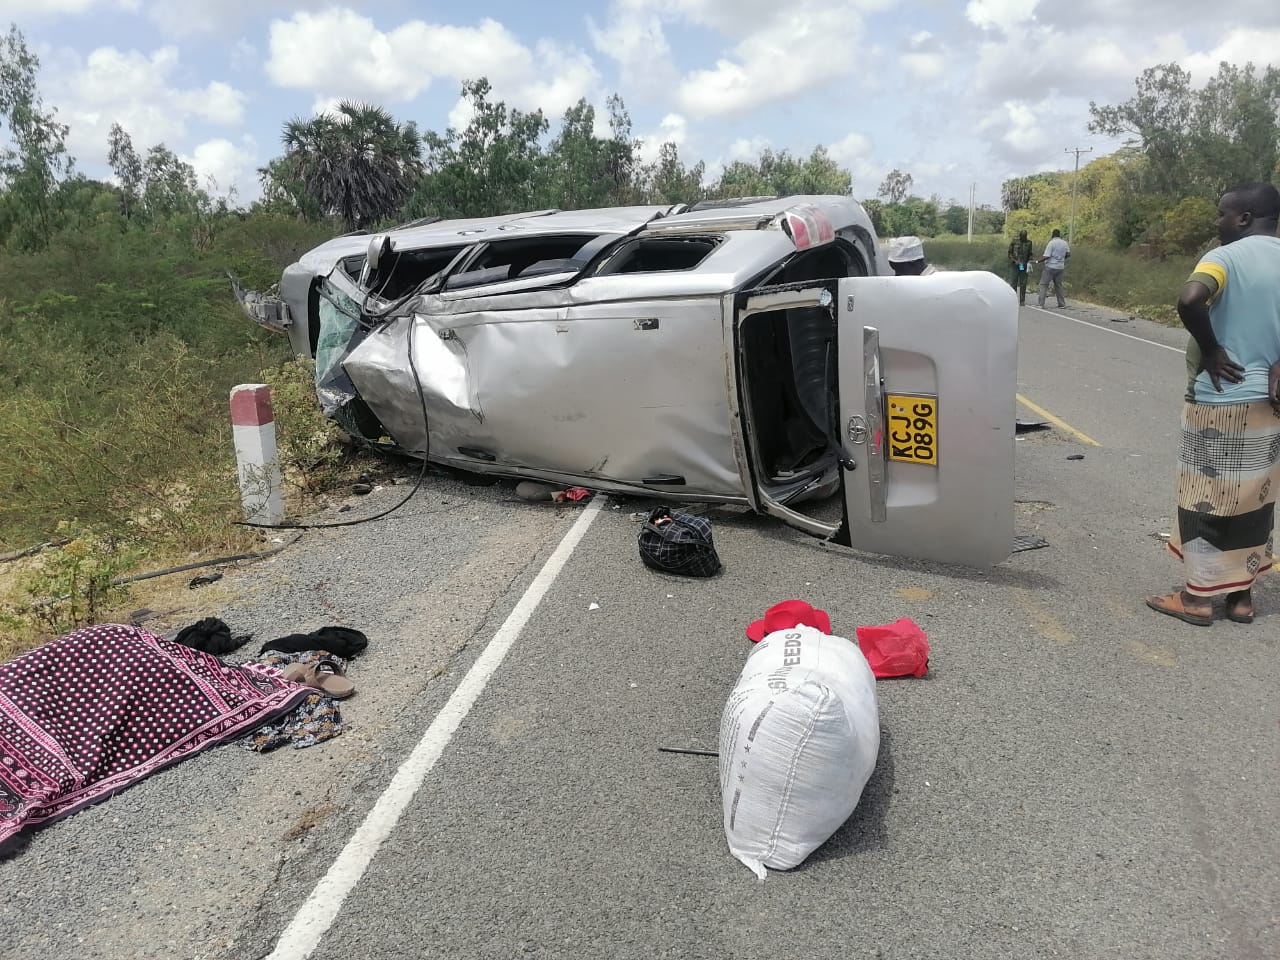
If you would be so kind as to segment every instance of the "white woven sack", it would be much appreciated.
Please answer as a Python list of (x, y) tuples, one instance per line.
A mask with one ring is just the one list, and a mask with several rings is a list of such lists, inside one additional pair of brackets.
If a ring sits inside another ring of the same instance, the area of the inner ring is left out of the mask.
[(856, 643), (804, 626), (770, 633), (753, 650), (723, 713), (718, 748), (725, 834), (732, 854), (764, 880), (766, 868), (789, 869), (799, 864), (842, 825), (854, 810), (875, 765), (879, 746), (878, 704), (873, 673)]

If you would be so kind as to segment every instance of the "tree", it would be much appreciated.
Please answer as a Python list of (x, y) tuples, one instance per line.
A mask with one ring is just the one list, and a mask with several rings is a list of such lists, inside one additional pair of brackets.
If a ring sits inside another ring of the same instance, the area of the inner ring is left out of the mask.
[(139, 199), (143, 180), (143, 164), (133, 146), (130, 136), (119, 123), (113, 123), (108, 138), (109, 153), (108, 162), (120, 185), (121, 199), (121, 209), (126, 218), (132, 215)]
[(606, 102), (609, 115), (610, 138), (605, 145), (606, 172), (611, 184), (613, 201), (620, 205), (630, 205), (638, 200), (639, 186), (637, 182), (640, 167), (639, 156), (640, 142), (634, 138), (631, 118), (621, 97), (613, 93)]
[(1121, 104), (1104, 106), (1090, 102), (1090, 131), (1123, 137), (1149, 162), (1133, 171), (1143, 177), (1138, 186), (1142, 192), (1158, 194), (1173, 202), (1189, 195), (1214, 199), (1235, 183), (1270, 179), (1280, 159), (1280, 70), (1269, 66), (1260, 74), (1251, 62), (1242, 68), (1223, 62), (1215, 75), (1199, 91), (1193, 87), (1191, 74), (1173, 62), (1148, 68), (1135, 81), (1135, 95)]
[(595, 136), (595, 109), (583, 99), (566, 111), (558, 133), (545, 153), (543, 174), (539, 179), (540, 205), (568, 209), (581, 209), (629, 202), (634, 174), (634, 146), (630, 136), (630, 121), (621, 100), (615, 96), (609, 99), (611, 135), (608, 139)]
[(67, 152), (66, 141), (69, 128), (56, 120), (56, 111), (45, 110), (35, 82), (40, 59), (27, 48), (22, 32), (14, 24), (0, 43), (0, 114), (12, 142), (0, 152), (0, 173), (8, 189), (7, 200), (11, 207), (12, 222), (20, 247), (39, 249), (47, 246), (54, 229), (53, 199), (60, 179), (71, 175), (74, 162)]
[(1199, 197), (1186, 197), (1162, 217), (1162, 236), (1164, 249), (1170, 252), (1187, 255), (1196, 253), (1203, 249), (1214, 236), (1217, 207), (1212, 201)]
[(410, 216), (433, 214), (449, 217), (489, 216), (532, 208), (546, 167), (541, 142), (550, 126), (540, 110), (529, 113), (507, 108), (505, 102), (490, 102), (491, 86), (486, 78), (464, 82), (462, 92), (472, 117), (464, 130), (448, 128), (443, 135), (430, 131), (425, 135), (427, 172), (405, 211)]
[(909, 194), (914, 181), (912, 176), (895, 168), (888, 174), (878, 190), (877, 196), (886, 200), (891, 204), (897, 204), (903, 202)]
[(1189, 181), (1185, 153), (1195, 106), (1190, 74), (1174, 62), (1147, 68), (1135, 81), (1136, 95), (1120, 105), (1100, 106), (1091, 100), (1089, 131), (1110, 136), (1126, 136), (1130, 144), (1139, 145), (1150, 161), (1151, 185), (1157, 193), (1173, 193), (1182, 190)]
[(149, 217), (156, 218), (168, 216), (178, 213), (192, 213), (201, 211), (207, 207), (210, 198), (199, 189), (194, 169), (179, 158), (162, 143), (150, 147), (142, 164), (141, 182), (142, 190), (141, 196), (142, 206)]
[(942, 214), (942, 225), (948, 233), (959, 235), (968, 233), (969, 219), (969, 213), (968, 208), (952, 202)]
[(324, 215), (341, 217), (350, 230), (360, 229), (394, 216), (423, 176), (422, 139), (413, 123), (398, 124), (387, 110), (375, 105), (342, 101), (334, 113), (325, 113), (306, 120), (295, 118), (283, 125), (282, 141), (286, 151), (279, 164), (269, 164), (260, 174), (279, 184), (277, 193), (306, 193)]
[(1032, 177), (1022, 177), (1005, 180), (1001, 188), (1001, 197), (1003, 209), (1009, 213), (1028, 207), (1032, 199)]
[(821, 144), (805, 159), (797, 158), (784, 149), (776, 152), (766, 147), (757, 162), (737, 161), (727, 165), (708, 193), (718, 200), (752, 196), (781, 196), (798, 194), (847, 195), (852, 192), (852, 179), (850, 173), (835, 162)]
[(680, 158), (677, 145), (669, 140), (661, 145), (657, 160), (645, 168), (644, 175), (646, 199), (651, 203), (659, 204), (694, 203), (702, 199), (705, 193), (702, 183), (705, 173), (705, 164), (699, 160), (694, 166), (686, 168)]

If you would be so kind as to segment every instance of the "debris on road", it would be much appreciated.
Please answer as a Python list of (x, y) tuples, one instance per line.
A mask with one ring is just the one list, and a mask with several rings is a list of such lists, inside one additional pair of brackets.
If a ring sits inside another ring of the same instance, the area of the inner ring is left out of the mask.
[(1081, 454), (1072, 454), (1074, 455), (1069, 455), (1066, 459), (1070, 461), (1081, 461), (1085, 459), (1085, 455)]
[(1023, 535), (1014, 537), (1012, 552), (1015, 553), (1023, 552), (1046, 548), (1050, 545), (1048, 540), (1042, 537), (1031, 535)]
[(719, 753), (715, 751), (666, 747), (657, 747), (659, 752), (674, 754), (688, 755), (708, 757), (718, 757)]
[(1048, 422), (1044, 421), (1031, 421), (1015, 419), (1015, 433), (1020, 434), (1045, 430), (1050, 428)]
[(582, 487), (559, 488), (551, 485), (534, 481), (523, 481), (518, 483), (515, 489), (516, 496), (522, 500), (533, 502), (552, 502), (556, 503), (575, 502), (581, 502), (589, 499), (592, 495), (590, 491)]

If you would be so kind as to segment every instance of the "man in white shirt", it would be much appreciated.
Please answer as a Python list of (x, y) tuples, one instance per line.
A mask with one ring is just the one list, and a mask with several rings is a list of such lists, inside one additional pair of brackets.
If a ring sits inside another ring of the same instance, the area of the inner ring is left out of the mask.
[(1044, 308), (1049, 285), (1053, 284), (1059, 308), (1065, 307), (1062, 284), (1062, 277), (1070, 251), (1068, 243), (1061, 238), (1060, 230), (1054, 228), (1051, 239), (1045, 248), (1044, 255), (1036, 262), (1044, 264), (1041, 275), (1038, 298), (1038, 307)]

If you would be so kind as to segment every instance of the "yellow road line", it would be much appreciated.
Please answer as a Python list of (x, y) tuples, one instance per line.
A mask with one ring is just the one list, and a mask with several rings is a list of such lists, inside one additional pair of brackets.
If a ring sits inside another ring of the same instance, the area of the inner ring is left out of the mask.
[(1017, 401), (1055, 426), (1069, 433), (1085, 444), (1100, 448), (1101, 444), (1087, 435), (1026, 398), (1020, 394), (1016, 394)]

